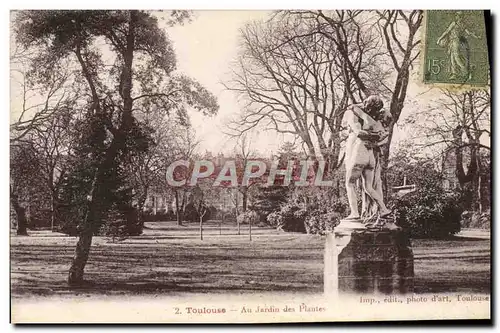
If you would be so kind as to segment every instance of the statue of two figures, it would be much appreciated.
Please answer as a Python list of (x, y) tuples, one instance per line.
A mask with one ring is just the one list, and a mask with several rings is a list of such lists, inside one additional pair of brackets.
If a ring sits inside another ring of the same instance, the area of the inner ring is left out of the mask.
[[(373, 95), (366, 98), (362, 103), (353, 105), (346, 111), (345, 116), (349, 130), (349, 134), (346, 144), (345, 166), (346, 170), (346, 187), (350, 210), (349, 216), (341, 221), (355, 223), (366, 228), (387, 229), (394, 230), (399, 228), (395, 223), (395, 217), (392, 211), (388, 209), (384, 201), (382, 189), (381, 167), (382, 147), (388, 140), (388, 134), (387, 127), (392, 119), (389, 112), (383, 110), (383, 102), (379, 97)], [(357, 183), (360, 178), (362, 183), (362, 204), (361, 215), (358, 208)]]

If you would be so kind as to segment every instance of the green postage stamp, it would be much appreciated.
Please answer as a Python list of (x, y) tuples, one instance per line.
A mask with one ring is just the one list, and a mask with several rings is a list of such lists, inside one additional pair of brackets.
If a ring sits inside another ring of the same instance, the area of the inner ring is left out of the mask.
[(426, 15), (425, 39), (424, 48), (423, 81), (427, 84), (439, 83), (444, 84), (481, 86), (489, 84), (489, 67), (484, 12), (480, 10), (427, 10)]

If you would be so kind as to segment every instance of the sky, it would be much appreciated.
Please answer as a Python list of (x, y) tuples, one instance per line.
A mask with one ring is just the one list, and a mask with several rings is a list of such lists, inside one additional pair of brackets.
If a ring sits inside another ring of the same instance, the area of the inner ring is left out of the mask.
[[(180, 26), (169, 28), (167, 32), (173, 42), (177, 58), (178, 70), (196, 79), (217, 97), (220, 109), (217, 115), (213, 117), (205, 117), (198, 113), (191, 113), (191, 119), (200, 143), (200, 151), (208, 150), (215, 153), (219, 152), (230, 153), (238, 142), (234, 139), (223, 134), (224, 126), (241, 108), (234, 93), (226, 90), (222, 83), (230, 78), (229, 65), (238, 56), (238, 41), (239, 31), (248, 21), (265, 19), (269, 13), (268, 11), (196, 11), (194, 20), (190, 23)], [(283, 141), (282, 135), (269, 132), (265, 133), (254, 133), (254, 150), (266, 154), (277, 150)]]

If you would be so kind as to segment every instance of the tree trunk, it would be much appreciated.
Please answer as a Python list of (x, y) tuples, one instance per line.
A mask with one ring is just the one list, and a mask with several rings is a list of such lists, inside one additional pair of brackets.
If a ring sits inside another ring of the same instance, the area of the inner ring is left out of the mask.
[[(88, 211), (83, 224), (83, 228), (80, 233), (73, 260), (69, 271), (68, 282), (70, 286), (81, 285), (83, 281), (84, 269), (88, 259), (94, 231), (100, 224), (102, 216), (106, 211), (110, 203), (106, 201), (106, 197), (105, 192), (108, 191), (106, 183), (109, 179), (109, 172), (116, 172), (116, 158), (119, 152), (123, 150), (126, 145), (126, 139), (133, 121), (132, 110), (133, 104), (133, 100), (131, 96), (132, 88), (132, 69), (135, 44), (135, 24), (137, 20), (137, 11), (130, 11), (130, 18), (126, 41), (125, 51), (123, 53), (123, 64), (120, 82), (120, 89), (119, 93), (123, 100), (123, 110), (119, 128), (104, 156), (103, 162), (98, 165), (92, 187)], [(83, 70), (92, 89), (93, 103), (96, 110), (96, 115), (102, 112), (97, 94), (92, 79), (86, 71), (86, 66), (81, 54), (77, 54)], [(103, 113), (101, 116), (106, 117)]]
[(480, 200), (481, 199), (480, 192), (480, 174), (477, 161), (478, 159), (477, 153), (475, 148), (471, 150), (471, 163), (469, 164), (469, 168), (468, 173), (470, 173), (472, 194), (472, 211), (480, 211), (481, 207)]
[(239, 189), (236, 189), (235, 196), (235, 201), (234, 199), (235, 207), (235, 213), (237, 225), (238, 235), (240, 235), (240, 224), (238, 219), (239, 213), (238, 205), (239, 207), (238, 197)]
[(108, 187), (112, 185), (106, 182), (114, 177), (109, 177), (111, 173), (116, 172), (115, 159), (125, 142), (125, 137), (124, 132), (120, 132), (115, 137), (110, 146), (106, 152), (102, 162), (98, 163), (89, 195), (87, 212), (83, 222), (78, 241), (75, 250), (75, 254), (69, 271), (68, 282), (69, 286), (77, 286), (83, 283), (84, 268), (87, 262), (94, 232), (101, 224), (103, 215), (109, 208), (111, 204), (107, 198), (107, 192), (113, 190)]
[(248, 189), (247, 187), (244, 187), (242, 193), (242, 208), (243, 212), (246, 212), (247, 208), (248, 194), (247, 195)]
[(50, 214), (51, 224), (51, 229), (52, 233), (54, 231), (55, 223), (55, 211), (56, 213), (55, 203), (57, 194), (55, 182), (54, 177), (54, 168), (53, 166), (50, 170), (49, 175), (50, 181), (48, 185), (49, 187), (51, 198), (51, 210)]
[(180, 216), (181, 222), (182, 222), (186, 212), (186, 207), (188, 203), (187, 198), (187, 193), (186, 189), (184, 189), (182, 195), (182, 199), (180, 207)]
[(111, 175), (117, 172), (116, 157), (125, 144), (126, 135), (127, 131), (120, 131), (115, 137), (104, 157), (102, 163), (99, 163), (93, 180), (88, 204), (88, 208), (79, 237), (72, 264), (69, 271), (68, 284), (74, 286), (83, 283), (83, 274), (90, 250), (93, 234), (100, 227), (103, 217), (112, 205), (108, 198), (109, 191), (113, 191), (113, 184), (108, 181), (115, 178)]
[(27, 230), (27, 225), (28, 223), (26, 213), (26, 209), (20, 205), (18, 198), (18, 196), (11, 191), (10, 194), (10, 200), (16, 214), (17, 220), (17, 235), (22, 235), (26, 236), (28, 235)]
[(147, 191), (145, 191), (144, 194), (139, 197), (138, 201), (138, 205), (137, 206), (140, 214), (141, 212), (142, 214), (144, 207), (147, 197)]
[(147, 198), (147, 188), (139, 198), (137, 203), (137, 207), (138, 213), (137, 211), (138, 221), (140, 225), (144, 226), (143, 214), (144, 208), (145, 203)]
[(249, 224), (249, 240), (252, 241), (252, 219), (250, 219)]
[(179, 195), (177, 190), (175, 190), (175, 201), (176, 211), (177, 225), (180, 226), (182, 225), (182, 221), (181, 210), (179, 204)]
[(221, 219), (219, 223), (219, 234), (222, 235), (222, 223), (223, 223), (225, 219), (225, 215), (223, 211)]
[(203, 215), (200, 214), (200, 223), (199, 227), (200, 233), (200, 240), (203, 240)]
[(480, 174), (478, 177), (478, 209), (479, 213), (482, 213), (483, 211), (483, 204), (482, 187), (482, 178)]
[[(238, 218), (238, 208), (237, 211), (237, 223), (238, 235), (242, 234), (241, 233), (241, 229), (240, 220)], [(246, 207), (246, 203), (244, 203), (243, 206), (243, 212), (245, 212)], [(242, 202), (245, 202), (245, 200), (242, 200)], [(243, 197), (244, 199), (244, 196)]]
[(386, 175), (389, 163), (390, 149), (390, 145), (392, 141), (394, 127), (395, 123), (388, 128), (388, 133), (389, 131), (387, 144), (383, 145), (381, 149), (382, 154), (380, 163), (381, 171), (380, 169), (381, 174), (382, 192), (384, 200), (387, 204), (389, 197), (389, 188)]
[[(87, 211), (75, 250), (75, 252), (71, 266), (69, 270), (68, 283), (71, 286), (78, 286), (83, 283), (84, 269), (87, 262), (91, 246), (93, 234), (105, 208), (103, 199), (104, 197), (100, 192), (105, 190), (105, 186), (104, 181), (105, 173), (103, 170), (107, 164), (103, 163), (96, 171), (92, 185)], [(106, 162), (111, 160), (109, 153)]]
[(52, 190), (51, 203), (51, 231), (53, 232), (55, 227), (55, 223), (56, 205), (56, 201), (55, 197), (56, 195)]
[(68, 282), (69, 286), (78, 286), (83, 283), (84, 269), (88, 259), (92, 241), (93, 233), (93, 229), (90, 225), (85, 228), (80, 235), (76, 246), (75, 253), (72, 264), (69, 271)]
[(454, 147), (455, 159), (455, 173), (457, 178), (459, 182), (460, 188), (464, 188), (464, 186), (467, 181), (465, 171), (463, 165), (462, 143), (463, 144), (462, 138), (463, 130), (461, 126), (457, 126), (452, 132), (455, 148)]
[(90, 250), (93, 234), (101, 225), (103, 217), (109, 210), (112, 204), (108, 198), (110, 191), (113, 191), (113, 183), (109, 181), (117, 171), (116, 158), (120, 150), (122, 150), (125, 143), (125, 132), (122, 131), (117, 134), (105, 154), (101, 163), (98, 163), (89, 195), (87, 212), (80, 231), (74, 257), (69, 272), (68, 281), (69, 285), (74, 286), (83, 283), (83, 274)]

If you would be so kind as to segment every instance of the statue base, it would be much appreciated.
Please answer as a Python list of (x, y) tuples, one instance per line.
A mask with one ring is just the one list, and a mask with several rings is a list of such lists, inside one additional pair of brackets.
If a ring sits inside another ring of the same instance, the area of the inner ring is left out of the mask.
[(366, 229), (366, 227), (362, 219), (358, 218), (360, 219), (345, 219), (341, 220), (339, 224), (334, 228), (334, 231), (338, 233), (342, 232), (346, 233), (350, 233), (355, 230), (361, 230)]
[(351, 228), (355, 226), (341, 222), (331, 234), (327, 235), (325, 250), (324, 290), (327, 295), (336, 297), (340, 294), (353, 294), (357, 293), (374, 294), (409, 293), (413, 292), (413, 279), (414, 275), (413, 258), (410, 241), (406, 234), (399, 230), (371, 229)]

